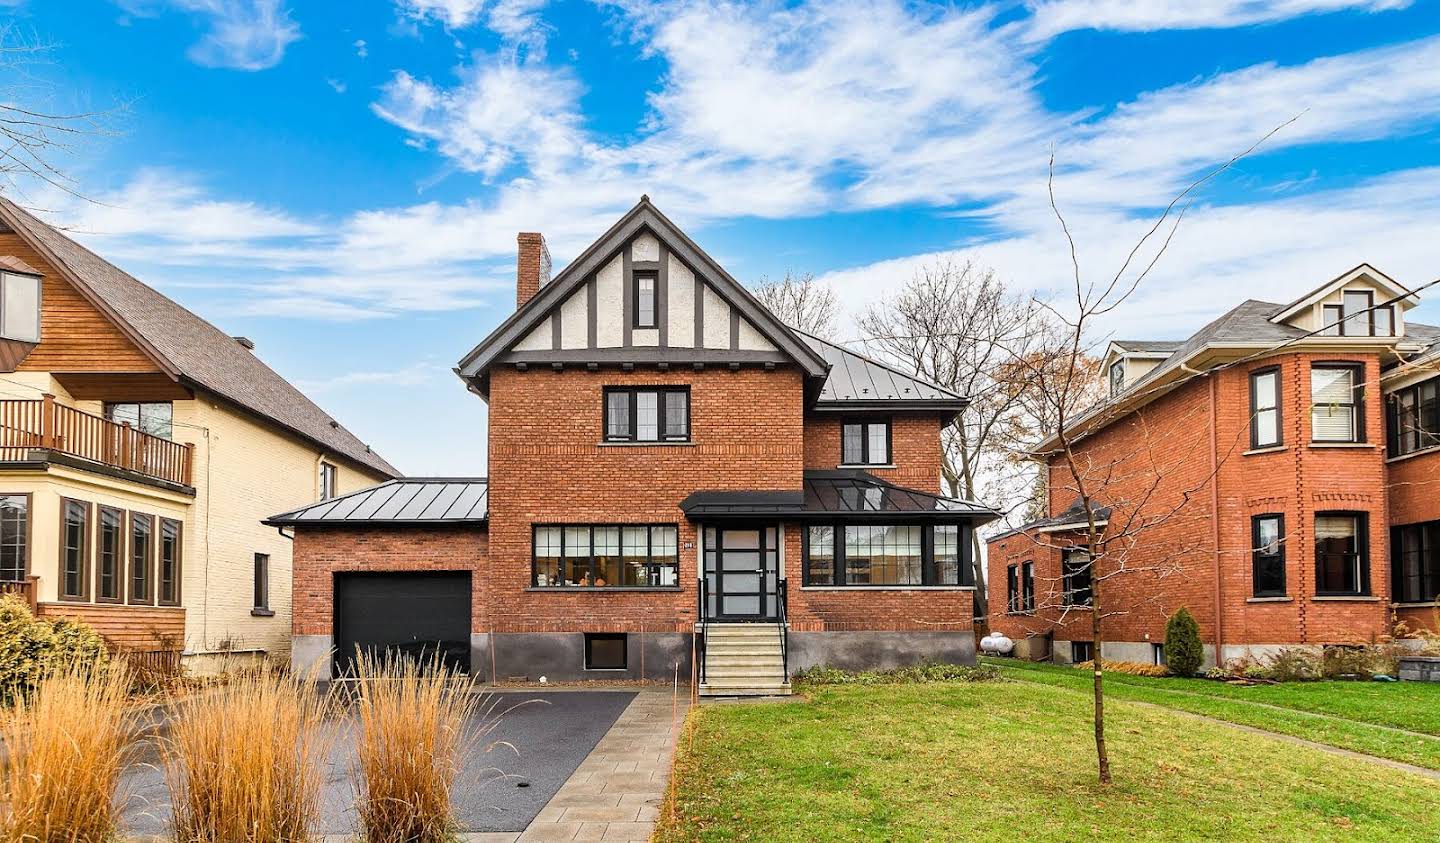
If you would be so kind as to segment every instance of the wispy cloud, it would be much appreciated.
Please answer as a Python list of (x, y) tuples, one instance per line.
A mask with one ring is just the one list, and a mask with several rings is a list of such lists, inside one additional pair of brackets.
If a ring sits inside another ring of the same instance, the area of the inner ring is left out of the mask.
[(255, 71), (270, 68), (280, 63), (288, 46), (301, 37), (300, 27), (294, 21), (284, 0), (115, 0), (129, 14), (141, 17), (152, 17), (166, 11), (176, 11), (192, 15), (203, 22), (205, 30), (200, 40), (190, 47), (187, 54), (192, 61), (203, 66)]
[(524, 48), (528, 59), (543, 59), (550, 28), (540, 17), (550, 0), (397, 0), (396, 10), (404, 19), (418, 23), (438, 23), (451, 30), (463, 30), (483, 23), (513, 48)]
[(1371, 13), (1407, 8), (1413, 0), (1229, 0), (1082, 0), (1032, 0), (1027, 4), (1033, 14), (1025, 25), (1028, 38), (1045, 39), (1067, 31), (1086, 29), (1143, 32), (1172, 29), (1228, 28), (1275, 22), (1311, 14), (1351, 10)]

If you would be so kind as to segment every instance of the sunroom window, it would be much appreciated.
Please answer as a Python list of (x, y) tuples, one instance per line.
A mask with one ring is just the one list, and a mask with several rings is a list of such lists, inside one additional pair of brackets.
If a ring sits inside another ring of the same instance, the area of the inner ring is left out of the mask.
[(969, 528), (957, 525), (851, 524), (851, 525), (810, 525), (805, 532), (805, 585), (814, 586), (968, 586), (973, 584), (973, 572), (968, 551), (970, 539)]

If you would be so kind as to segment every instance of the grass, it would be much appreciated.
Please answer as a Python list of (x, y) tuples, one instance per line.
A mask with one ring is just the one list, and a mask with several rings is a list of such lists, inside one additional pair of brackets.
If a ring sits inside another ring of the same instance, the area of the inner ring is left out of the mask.
[[(1153, 678), (1111, 673), (1106, 675), (1107, 698), (1148, 702), (1440, 771), (1440, 686), (1423, 683), (1388, 683), (1331, 681), (1249, 686), (1236, 686), (1205, 679)], [(1000, 666), (1006, 676), (1089, 693), (1091, 674), (1073, 668), (1009, 660), (986, 660)], [(1421, 734), (1407, 734), (1397, 728)]]
[(1087, 696), (1061, 687), (1003, 682), (808, 688), (809, 704), (706, 706), (694, 711), (677, 755), (675, 802), (663, 811), (657, 841), (1028, 840), (1415, 840), (1440, 838), (1440, 789), (1433, 780), (1125, 702), (1112, 701), (1110, 742), (1116, 782), (1106, 789), (1096, 785)]
[(266, 670), (243, 676), (217, 688), (180, 701), (170, 735), (162, 747), (172, 802), (175, 839), (184, 843), (264, 843), (312, 840), (319, 817), (329, 730), (324, 727), (331, 705), (307, 683), (296, 682)]
[(126, 749), (136, 729), (136, 715), (127, 698), (129, 678), (119, 666), (95, 674), (83, 669), (66, 670), (42, 679), (32, 694), (17, 700), (13, 710), (0, 714), (0, 733), (9, 761), (3, 775), (3, 790), (0, 794), (0, 829), (4, 840), (37, 843), (69, 843), (110, 840), (119, 822), (114, 800), (116, 788), (130, 755)]

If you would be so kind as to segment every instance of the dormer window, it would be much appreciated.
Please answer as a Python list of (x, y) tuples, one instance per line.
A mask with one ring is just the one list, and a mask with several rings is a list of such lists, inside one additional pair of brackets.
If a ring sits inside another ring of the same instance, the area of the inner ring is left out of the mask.
[(1374, 306), (1374, 292), (1367, 290), (1345, 290), (1342, 294), (1342, 304), (1327, 304), (1322, 306), (1322, 336), (1379, 337), (1393, 336), (1395, 332), (1394, 306), (1390, 304)]
[(1124, 389), (1125, 383), (1125, 365), (1123, 360), (1114, 362), (1110, 367), (1109, 372), (1109, 379), (1110, 393), (1112, 397), (1119, 394)]
[(40, 276), (10, 272), (0, 273), (0, 337), (25, 342), (40, 342), (41, 282)]

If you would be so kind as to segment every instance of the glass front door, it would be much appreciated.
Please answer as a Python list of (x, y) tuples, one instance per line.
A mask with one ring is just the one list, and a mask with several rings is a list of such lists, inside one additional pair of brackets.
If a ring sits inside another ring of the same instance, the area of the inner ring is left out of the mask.
[(740, 528), (723, 528), (707, 527), (704, 532), (705, 552), (705, 572), (708, 594), (707, 612), (712, 619), (724, 621), (770, 621), (776, 618), (779, 530), (774, 525)]

